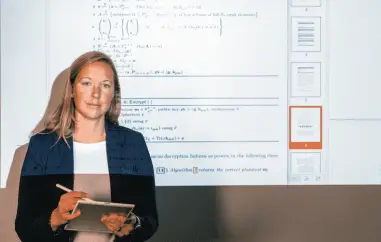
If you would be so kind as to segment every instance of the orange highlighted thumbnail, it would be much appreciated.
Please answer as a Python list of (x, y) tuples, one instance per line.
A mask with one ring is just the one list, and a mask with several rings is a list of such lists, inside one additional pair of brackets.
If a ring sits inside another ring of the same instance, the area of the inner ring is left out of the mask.
[(289, 149), (322, 149), (322, 106), (289, 106)]

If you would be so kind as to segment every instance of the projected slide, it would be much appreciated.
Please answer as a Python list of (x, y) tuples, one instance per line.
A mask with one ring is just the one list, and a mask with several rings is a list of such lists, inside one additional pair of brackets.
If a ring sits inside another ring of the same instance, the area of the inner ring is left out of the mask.
[[(360, 9), (356, 1), (294, 0), (239, 0), (235, 1), (203, 0), (82, 0), (51, 1), (37, 0), (24, 7), (27, 13), (20, 10), (20, 4), (9, 0), (2, 6), (1, 77), (1, 187), (5, 186), (16, 149), (27, 142), (30, 132), (43, 116), (54, 81), (79, 55), (91, 50), (106, 52), (115, 62), (121, 83), (122, 95), (122, 111), (118, 122), (122, 125), (144, 134), (154, 165), (157, 186), (329, 184), (379, 184), (381, 180), (380, 162), (372, 158), (376, 152), (365, 152), (366, 139), (374, 141), (381, 130), (376, 121), (381, 118), (381, 114), (370, 98), (379, 96), (375, 90), (379, 90), (377, 68), (381, 61), (377, 58), (381, 56), (378, 32), (369, 38), (357, 37), (356, 30), (366, 36), (360, 26), (368, 24), (366, 19), (379, 18), (377, 13), (369, 11), (381, 7), (381, 3), (371, 0), (361, 8), (361, 25), (345, 13)], [(358, 152), (364, 152), (370, 155), (364, 161), (353, 157), (361, 157)], [(366, 132), (367, 122), (374, 121), (371, 132)], [(360, 137), (347, 139), (346, 132)], [(347, 56), (350, 48), (355, 56)], [(24, 65), (22, 73), (16, 68)], [(336, 147), (345, 143), (347, 147)]]
[[(148, 144), (156, 170), (158, 185), (228, 185), (287, 184), (287, 125), (277, 120), (287, 120), (286, 100), (287, 96), (287, 31), (283, 23), (287, 21), (287, 5), (285, 1), (253, 1), (241, 0), (239, 4), (231, 3), (220, 4), (220, 0), (204, 1), (87, 1), (78, 5), (73, 13), (72, 5), (79, 1), (50, 1), (49, 8), (49, 38), (50, 81), (77, 55), (90, 49), (106, 52), (114, 59), (121, 79), (122, 103), (121, 124), (143, 133)], [(70, 43), (69, 51), (59, 47)], [(71, 18), (66, 17), (71, 12)]]

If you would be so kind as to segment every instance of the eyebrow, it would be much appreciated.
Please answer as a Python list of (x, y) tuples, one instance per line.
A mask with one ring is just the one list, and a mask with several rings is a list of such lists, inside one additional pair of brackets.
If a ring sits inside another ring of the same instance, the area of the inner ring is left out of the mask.
[[(93, 79), (87, 76), (84, 76), (80, 78), (80, 80), (84, 79), (88, 79), (91, 80)], [(113, 81), (111, 80), (106, 79), (101, 82), (109, 82), (113, 83)]]

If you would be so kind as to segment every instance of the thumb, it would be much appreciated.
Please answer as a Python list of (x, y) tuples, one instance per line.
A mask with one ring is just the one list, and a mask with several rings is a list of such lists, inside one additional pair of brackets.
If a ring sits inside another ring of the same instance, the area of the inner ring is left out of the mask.
[(77, 210), (75, 213), (71, 214), (67, 214), (63, 215), (63, 218), (66, 220), (71, 220), (79, 216), (80, 216), (81, 213), (80, 210)]

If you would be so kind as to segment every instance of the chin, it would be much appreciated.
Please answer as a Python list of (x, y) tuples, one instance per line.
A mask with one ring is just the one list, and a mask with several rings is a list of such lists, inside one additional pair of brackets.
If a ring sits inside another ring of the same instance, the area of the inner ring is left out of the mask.
[(103, 113), (97, 112), (98, 113), (90, 112), (85, 112), (83, 113), (82, 114), (83, 118), (93, 120), (95, 120), (103, 118), (105, 115), (105, 113), (101, 112)]
[(99, 119), (104, 118), (105, 115), (107, 111), (107, 109), (102, 107), (102, 108), (97, 109), (93, 109), (85, 107), (84, 107), (76, 110), (76, 113), (81, 116), (85, 119), (91, 120), (95, 120)]
[(86, 117), (87, 119), (94, 120), (98, 120), (104, 118), (104, 115), (100, 115), (102, 116), (92, 116)]

